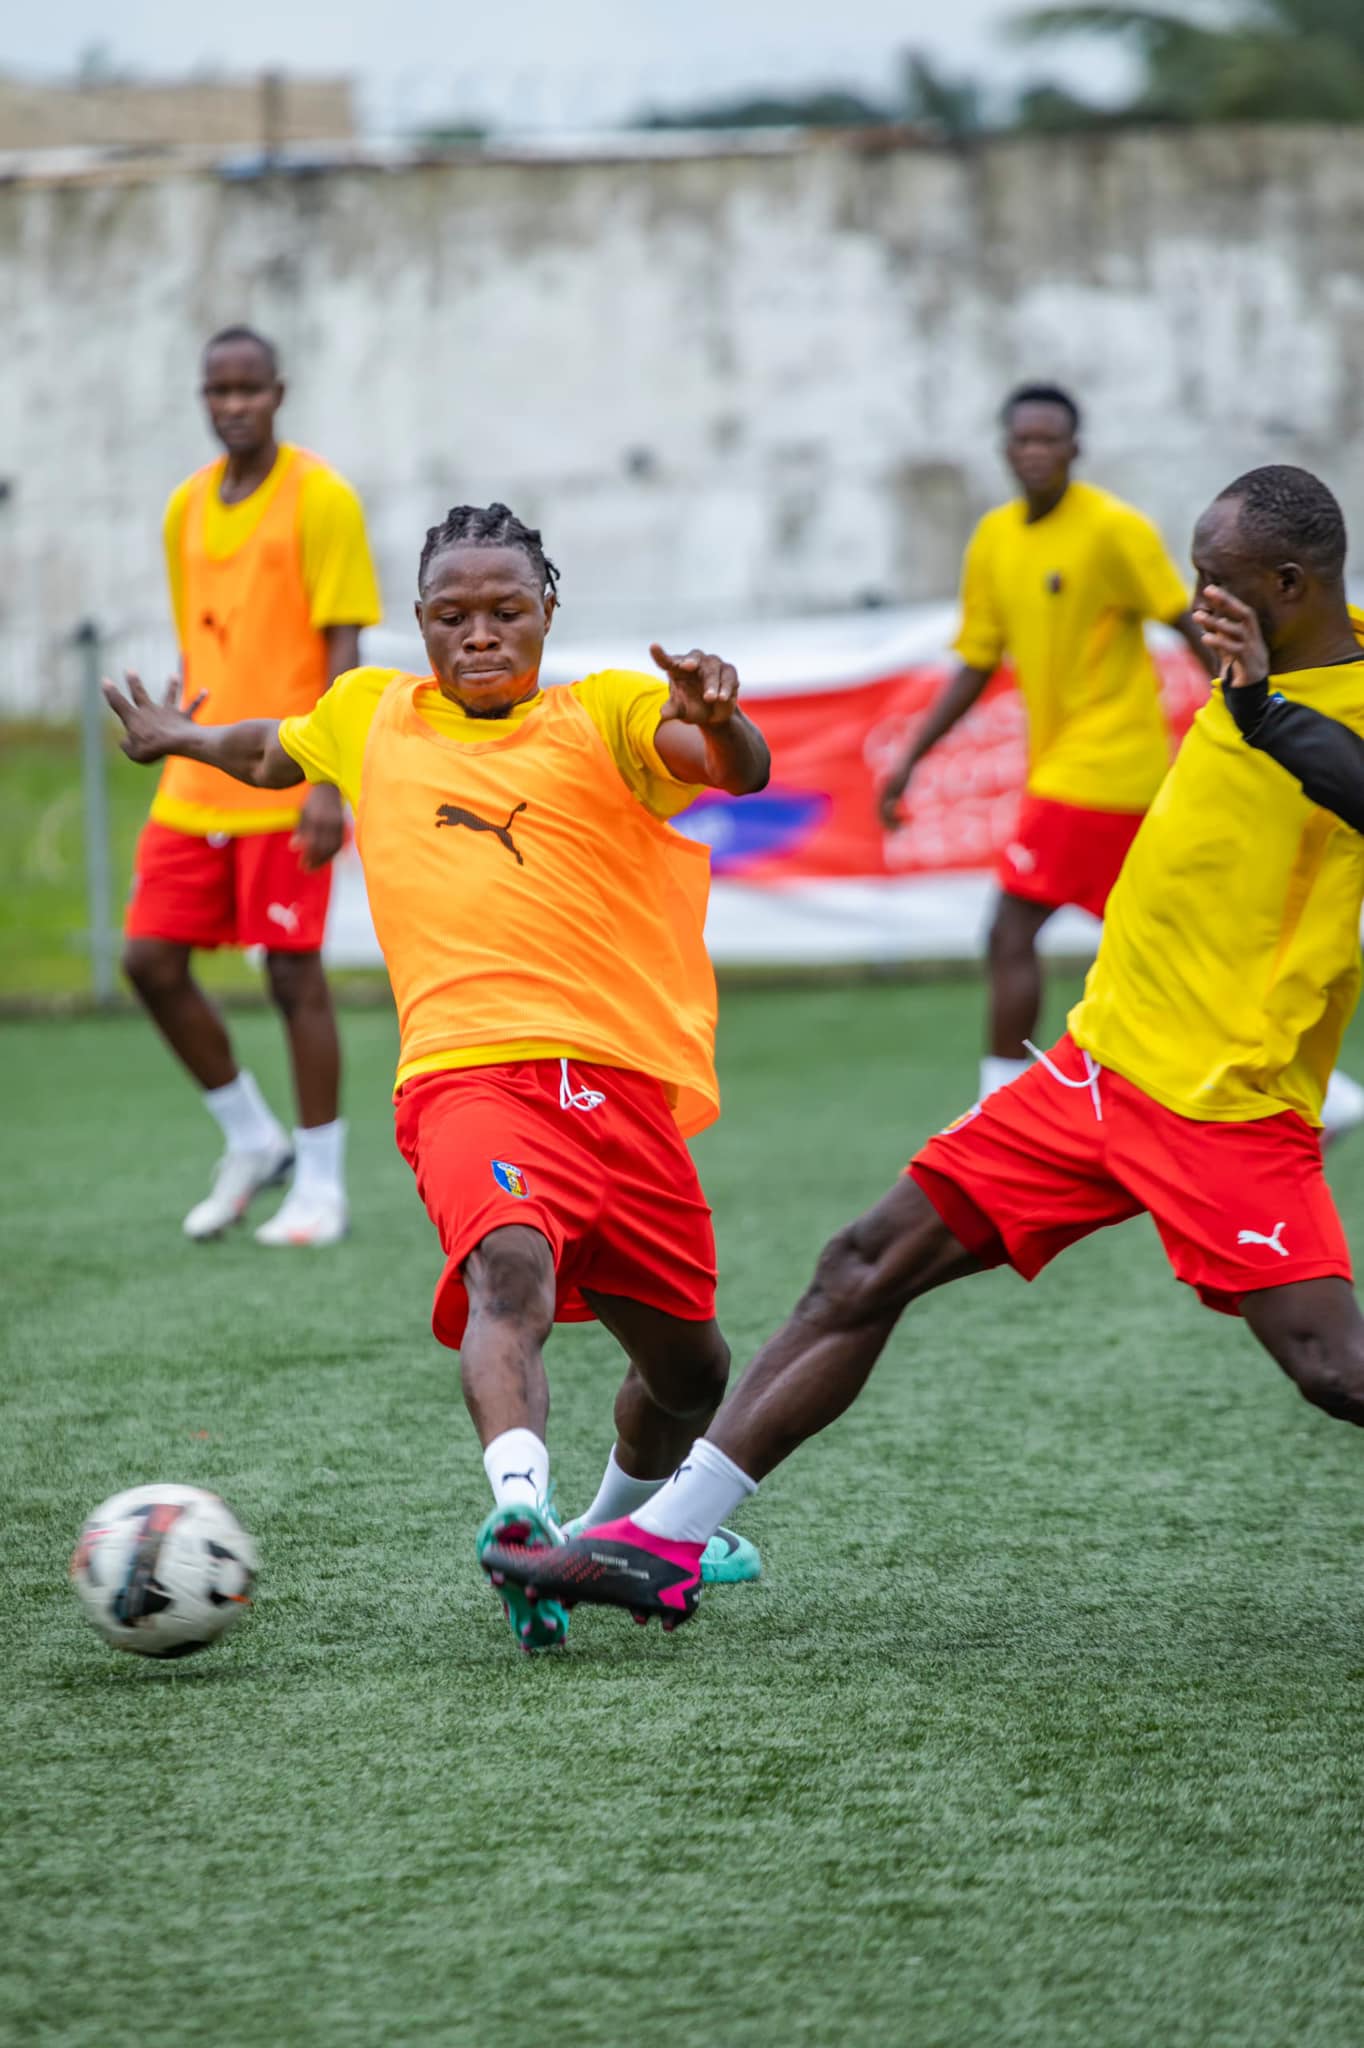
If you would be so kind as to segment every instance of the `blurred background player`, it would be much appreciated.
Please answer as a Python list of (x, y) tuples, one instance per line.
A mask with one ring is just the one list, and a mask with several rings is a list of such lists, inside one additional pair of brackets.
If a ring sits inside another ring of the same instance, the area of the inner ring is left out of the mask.
[[(546, 692), (538, 684), (544, 643), (555, 610), (557, 574), (537, 533), (497, 505), (456, 507), (427, 537), (419, 565), (417, 615), (432, 674), (361, 668), (300, 716), (207, 728), (149, 698), (134, 676), (127, 697), (106, 686), (134, 760), (181, 755), (269, 791), (300, 785), (305, 774), (336, 782), (352, 801), (373, 918), (397, 999), (401, 1036), (396, 1133), (447, 1255), (432, 1314), (436, 1338), (461, 1352), (462, 1385), (496, 1503), (477, 1538), (480, 1555), (498, 1539), (550, 1544), (560, 1537), (549, 1510), (548, 1389), (542, 1350), (555, 1321), (601, 1320), (631, 1362), (615, 1406), (617, 1441), (588, 1517), (599, 1522), (650, 1498), (724, 1394), (730, 1354), (715, 1319), (715, 1251), (710, 1212), (684, 1139), (719, 1115), (714, 1060), (715, 984), (703, 937), (710, 855), (665, 825), (706, 786), (741, 795), (765, 786), (770, 764), (765, 740), (739, 708), (736, 671), (712, 655), (651, 653), (669, 680), (613, 670)], [(526, 1650), (563, 1641), (568, 1615), (557, 1601), (533, 1606), (512, 1589), (503, 1596), (514, 1635)], [(706, 1577), (756, 1577), (757, 1553), (731, 1532), (718, 1531), (701, 1566)]]
[[(137, 849), (123, 960), (126, 975), (175, 1054), (199, 1085), (225, 1144), (209, 1195), (188, 1213), (183, 1230), (193, 1240), (217, 1237), (243, 1215), (256, 1193), (294, 1177), (279, 1213), (255, 1233), (258, 1243), (273, 1245), (332, 1245), (348, 1230), (338, 1033), (320, 953), (330, 892), (330, 864), (344, 837), (342, 801), (335, 787), (252, 790), (201, 761), (169, 760)], [(213, 721), (306, 714), (338, 675), (359, 663), (359, 629), (380, 619), (380, 604), (359, 499), (343, 478), (307, 450), (275, 441), (275, 419), (286, 393), (272, 344), (239, 325), (216, 333), (204, 351), (202, 391), (210, 423), (226, 453), (177, 487), (164, 513), (165, 554), (187, 706), (201, 705)], [(193, 949), (226, 946), (263, 948), (269, 993), (284, 1022), (294, 1082), (296, 1125), (291, 1139), (266, 1103), (252, 1075), (238, 1067), (224, 1022), (189, 970)]]
[(1037, 1034), (1043, 994), (1037, 937), (1058, 908), (1073, 903), (1100, 917), (1128, 849), (1170, 763), (1170, 744), (1157, 673), (1142, 632), (1147, 618), (1172, 625), (1207, 667), (1186, 585), (1151, 521), (1120, 499), (1071, 475), (1080, 453), (1078, 407), (1059, 387), (1037, 383), (1019, 388), (1003, 406), (1004, 454), (1022, 495), (984, 515), (968, 546), (963, 569), (961, 626), (955, 646), (963, 661), (882, 792), (882, 819), (888, 830), (899, 824), (904, 793), (919, 762), (974, 705), (1007, 655), (1012, 661), (1028, 722), (1028, 776), (1017, 825), (998, 867), (1001, 890), (989, 935), (989, 1049), (979, 1071), (982, 1098), (1027, 1070), (1028, 1044)]
[(833, 1422), (858, 1395), (905, 1307), (935, 1287), (1007, 1262), (1027, 1280), (1091, 1232), (1149, 1212), (1174, 1270), (1210, 1308), (1241, 1318), (1306, 1399), (1331, 1416), (1364, 1428), (1364, 1319), (1352, 1289), (1348, 1244), (1323, 1174), (1318, 1130), (1328, 1075), (1360, 991), (1360, 921), (1364, 892), (1364, 658), (1344, 590), (1345, 521), (1334, 495), (1310, 472), (1276, 464), (1238, 477), (1201, 516), (1193, 541), (1201, 628), (1225, 678), (1200, 712), (1117, 881), (1097, 958), (1065, 1035), (1039, 1062), (928, 1141), (890, 1193), (826, 1245), (810, 1287), (668, 1485), (634, 1515), (541, 1556), (495, 1549), (484, 1563), (548, 1594), (570, 1584), (576, 1597), (683, 1621), (696, 1609), (701, 1549), (712, 1527), (805, 1439)]

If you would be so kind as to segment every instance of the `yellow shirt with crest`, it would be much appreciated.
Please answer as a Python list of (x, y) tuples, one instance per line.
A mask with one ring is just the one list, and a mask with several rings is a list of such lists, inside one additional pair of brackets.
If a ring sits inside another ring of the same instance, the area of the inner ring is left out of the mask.
[(1029, 523), (1023, 499), (988, 512), (973, 534), (964, 562), (957, 653), (970, 666), (991, 671), (1010, 656), (1028, 718), (1028, 791), (1040, 797), (1090, 809), (1142, 812), (1152, 799), (1170, 762), (1170, 740), (1160, 698), (1158, 675), (1142, 634), (1146, 618), (1170, 623), (1189, 607), (1189, 590), (1150, 520), (1114, 496), (1087, 483), (1074, 482), (1052, 513)]
[[(678, 781), (665, 765), (655, 746), (660, 714), (669, 697), (669, 686), (648, 675), (625, 671), (602, 671), (567, 686), (589, 716), (627, 786), (646, 809), (667, 821), (694, 801), (699, 788)], [(354, 808), (358, 802), (366, 742), (380, 697), (404, 671), (367, 666), (341, 676), (309, 715), (281, 721), (279, 742), (311, 780), (336, 784)], [(397, 1086), (424, 1072), (550, 1058), (579, 1057), (576, 1047), (528, 1040), (457, 1049), (423, 1057), (399, 1069)], [(470, 744), (488, 741), (491, 721), (472, 717), (441, 693), (434, 680), (417, 698), (418, 713), (440, 738)], [(498, 735), (532, 722), (545, 697), (541, 693), (494, 722)]]

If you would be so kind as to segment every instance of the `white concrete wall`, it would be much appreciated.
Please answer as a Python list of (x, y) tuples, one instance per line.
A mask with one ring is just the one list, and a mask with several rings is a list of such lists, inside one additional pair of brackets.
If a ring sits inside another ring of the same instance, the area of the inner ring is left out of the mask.
[(1214, 489), (1259, 460), (1297, 459), (1321, 470), (1341, 493), (1364, 543), (1364, 476), (1356, 450), (1364, 387), (1364, 131), (1276, 130), (997, 143), (971, 155), (831, 142), (640, 161), (463, 161), (235, 183), (203, 171), (94, 181), (18, 180), (0, 189), (0, 302), (7, 310), (0, 452), (0, 709), (58, 711), (71, 700), (70, 630), (88, 614), (149, 667), (167, 658), (157, 522), (166, 490), (211, 451), (194, 398), (198, 345), (215, 324), (245, 316), (279, 337), (292, 389), (284, 429), (336, 462), (365, 495), (390, 615), (407, 616), (423, 529), (452, 502), (500, 497), (541, 525), (561, 568), (572, 631), (685, 631), (688, 622), (945, 594), (971, 521), (1003, 491), (993, 418), (1001, 392), (1023, 376), (1068, 379), (1088, 407), (1088, 474), (1150, 509), (1182, 552), (1193, 516)]

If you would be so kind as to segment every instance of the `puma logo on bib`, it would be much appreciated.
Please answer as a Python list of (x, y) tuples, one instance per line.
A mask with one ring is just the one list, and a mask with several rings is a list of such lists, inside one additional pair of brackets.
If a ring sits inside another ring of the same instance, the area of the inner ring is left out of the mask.
[(524, 865), (523, 857), (516, 845), (510, 829), (513, 820), (528, 807), (523, 801), (515, 806), (504, 825), (499, 825), (467, 809), (447, 803), (438, 804), (435, 822), (437, 827), (463, 827), (475, 832), (492, 834), (514, 857), (518, 865)]

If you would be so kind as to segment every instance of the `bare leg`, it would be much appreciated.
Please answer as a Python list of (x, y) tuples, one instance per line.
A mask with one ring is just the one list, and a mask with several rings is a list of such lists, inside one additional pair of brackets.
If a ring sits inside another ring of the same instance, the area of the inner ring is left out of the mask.
[(951, 1233), (915, 1182), (906, 1175), (872, 1210), (837, 1234), (821, 1254), (813, 1281), (788, 1322), (759, 1353), (707, 1433), (710, 1440), (754, 1480), (761, 1479), (809, 1437), (838, 1419), (860, 1392), (904, 1308), (924, 1292), (978, 1270), (978, 1262)]
[(639, 1479), (665, 1479), (712, 1419), (725, 1392), (731, 1354), (716, 1321), (688, 1322), (634, 1301), (591, 1291), (585, 1295), (596, 1316), (624, 1348), (631, 1363), (615, 1401), (616, 1459), (624, 1473)]
[(178, 942), (138, 937), (125, 942), (122, 959), (124, 973), (173, 1052), (203, 1090), (217, 1090), (236, 1080), (238, 1070), (224, 1022), (190, 972), (191, 948)]
[(544, 1441), (549, 1413), (549, 1391), (542, 1350), (552, 1327), (555, 1302), (555, 1274), (550, 1244), (535, 1228), (506, 1225), (491, 1232), (471, 1252), (461, 1268), (470, 1303), (468, 1323), (461, 1349), (461, 1378), (465, 1402), (483, 1447), (511, 1428), (527, 1428)]
[(1252, 1332), (1309, 1401), (1336, 1418), (1364, 1427), (1364, 1318), (1350, 1284), (1340, 1277), (1324, 1278), (1255, 1292), (1242, 1298), (1241, 1313)]
[(1042, 973), (1036, 943), (1040, 931), (1055, 913), (1055, 907), (1040, 904), (1007, 894), (1000, 895), (989, 935), (988, 956), (990, 985), (989, 1040), (992, 1056), (1023, 1061), (1028, 1055), (1024, 1040), (1035, 1037), (1042, 1005)]
[(299, 1125), (306, 1129), (333, 1123), (339, 1114), (340, 1061), (339, 1040), (330, 992), (319, 953), (268, 952), (265, 959), (271, 998), (283, 1018), (290, 1053)]

